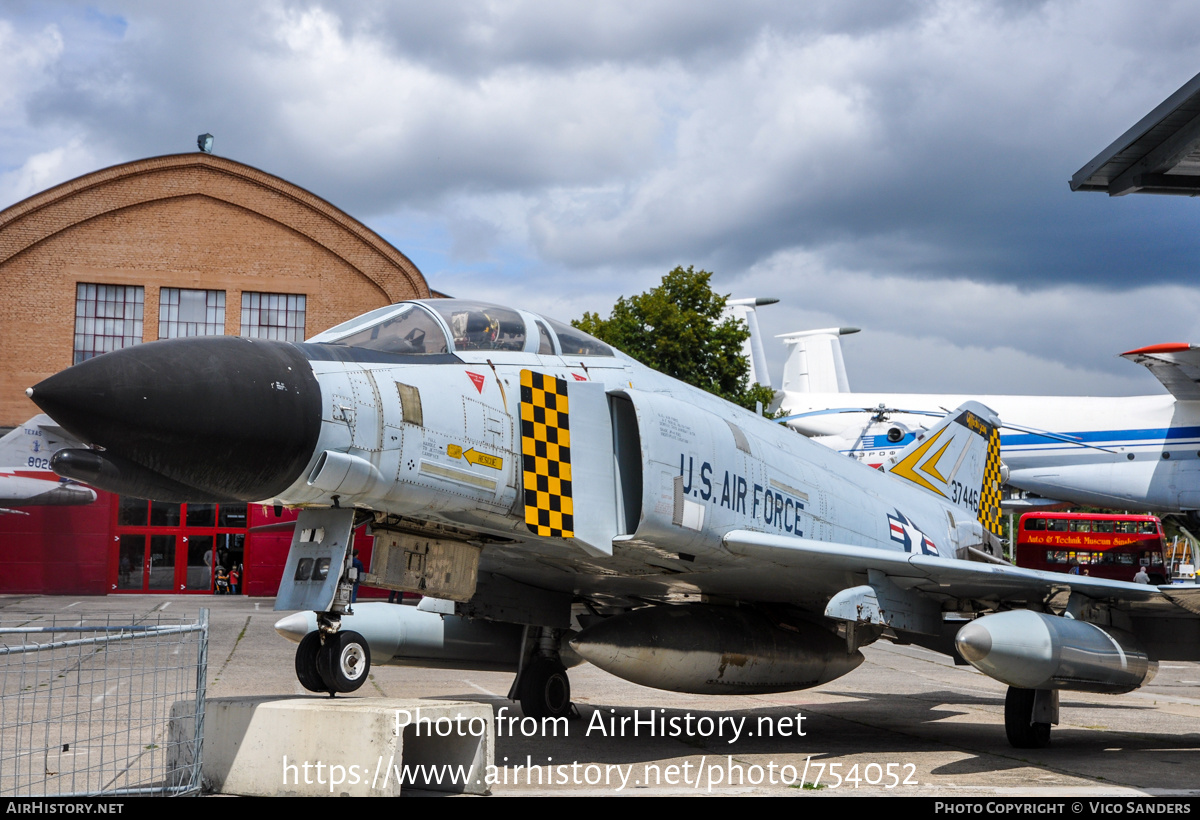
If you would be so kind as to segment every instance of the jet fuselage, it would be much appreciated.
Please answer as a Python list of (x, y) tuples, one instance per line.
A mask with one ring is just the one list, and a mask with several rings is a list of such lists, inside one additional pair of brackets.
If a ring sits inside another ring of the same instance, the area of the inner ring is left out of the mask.
[[(174, 340), (113, 352), (65, 371), (34, 387), (31, 397), (67, 428), (104, 451), (68, 451), (56, 460), (56, 470), (107, 489), (168, 500), (234, 499), (301, 507), (352, 506), (476, 534), (488, 545), (483, 559), (539, 586), (603, 590), (623, 575), (622, 595), (730, 594), (777, 601), (818, 600), (841, 582), (816, 572), (804, 578), (782, 577), (769, 566), (732, 557), (720, 539), (736, 528), (890, 550), (957, 557), (982, 541), (977, 494), (964, 493), (956, 504), (847, 459), (769, 420), (657, 373), (573, 329), (528, 313), (452, 299), (385, 308), (299, 344), (227, 338)], [(544, 385), (570, 405), (545, 424)], [(530, 378), (539, 380), (539, 399), (531, 401)], [(560, 441), (544, 442), (547, 427)], [(537, 448), (552, 447), (548, 460)]]

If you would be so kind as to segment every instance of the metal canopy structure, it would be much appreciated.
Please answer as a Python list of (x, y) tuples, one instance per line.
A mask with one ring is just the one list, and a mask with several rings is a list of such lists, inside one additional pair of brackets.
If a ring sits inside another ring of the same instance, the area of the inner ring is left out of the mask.
[(1200, 195), (1200, 75), (1199, 73), (1075, 173), (1069, 183), (1072, 190), (1105, 192), (1114, 197), (1132, 193)]

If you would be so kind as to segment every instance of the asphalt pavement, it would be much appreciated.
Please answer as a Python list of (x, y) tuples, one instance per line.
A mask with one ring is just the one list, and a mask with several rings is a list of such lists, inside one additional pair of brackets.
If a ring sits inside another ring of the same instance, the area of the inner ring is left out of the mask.
[[(522, 718), (519, 706), (507, 700), (511, 674), (377, 666), (356, 696), (488, 702), (498, 715), (493, 795), (675, 794), (856, 796), (860, 795), (1084, 797), (1106, 795), (1200, 795), (1200, 728), (1200, 664), (1163, 663), (1154, 682), (1126, 696), (1062, 692), (1061, 725), (1054, 728), (1049, 749), (1016, 751), (1007, 744), (1003, 724), (1005, 686), (942, 656), (916, 647), (879, 643), (865, 649), (866, 662), (849, 675), (820, 687), (792, 693), (735, 697), (700, 696), (663, 692), (628, 683), (586, 664), (569, 672), (577, 716), (562, 724), (540, 725)], [(141, 618), (153, 612), (193, 618), (202, 606), (210, 609), (208, 696), (309, 695), (296, 681), (293, 666), (294, 645), (274, 632), (273, 598), (126, 595), (89, 598), (0, 595), (0, 621), (36, 625), (53, 616)]]

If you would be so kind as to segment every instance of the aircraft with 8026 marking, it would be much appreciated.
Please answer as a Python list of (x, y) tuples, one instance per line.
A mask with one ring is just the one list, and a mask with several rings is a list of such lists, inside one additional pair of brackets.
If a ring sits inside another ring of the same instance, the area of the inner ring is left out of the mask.
[[(1200, 648), (1200, 588), (1150, 586), (1019, 569), (998, 559), (999, 490), (1002, 480), (996, 414), (974, 402), (959, 407), (877, 472), (775, 423), (657, 373), (569, 326), (523, 311), (461, 300), (403, 302), (367, 314), (299, 344), (225, 337), (169, 340), (111, 352), (54, 375), (27, 391), (36, 404), (94, 449), (67, 449), (53, 458), (56, 472), (117, 493), (170, 501), (259, 501), (301, 509), (275, 609), (304, 610), (281, 619), (276, 628), (297, 642), (296, 673), (307, 689), (332, 693), (357, 690), (373, 663), (516, 671), (511, 694), (532, 717), (563, 716), (571, 709), (567, 667), (582, 658), (627, 680), (672, 691), (727, 694), (789, 691), (818, 685), (850, 672), (863, 660), (859, 648), (882, 637), (960, 654), (982, 671), (1010, 685), (1006, 706), (1007, 736), (1018, 746), (1044, 745), (1057, 715), (1059, 689), (1128, 692), (1152, 678), (1158, 659), (1195, 659)], [(426, 594), (419, 607), (350, 602), (352, 532), (369, 521), (375, 549), (366, 584)]]
[(79, 447), (80, 443), (58, 429), (47, 415), (39, 414), (0, 438), (0, 514), (27, 514), (7, 507), (87, 505), (98, 498), (93, 490), (57, 476), (50, 470), (50, 460), (57, 450), (69, 447)]

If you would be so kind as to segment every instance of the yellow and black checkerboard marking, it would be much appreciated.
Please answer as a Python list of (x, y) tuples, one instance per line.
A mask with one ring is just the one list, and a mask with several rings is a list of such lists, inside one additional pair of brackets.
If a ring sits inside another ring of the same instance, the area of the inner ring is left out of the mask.
[(985, 470), (980, 502), (979, 521), (987, 530), (996, 535), (1000, 535), (1001, 483), (1000, 434), (998, 429), (993, 428), (989, 437)]
[(568, 411), (567, 382), (549, 375), (522, 369), (520, 374), (521, 392), (520, 406), (525, 522), (532, 533), (542, 536), (568, 538), (574, 535), (572, 484)]

